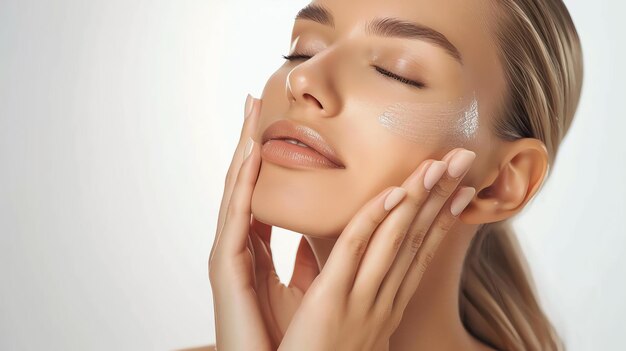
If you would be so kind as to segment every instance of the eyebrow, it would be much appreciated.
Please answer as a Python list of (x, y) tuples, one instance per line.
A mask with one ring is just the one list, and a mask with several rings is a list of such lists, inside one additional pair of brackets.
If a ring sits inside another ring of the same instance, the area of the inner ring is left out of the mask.
[[(441, 33), (430, 27), (420, 24), (396, 18), (385, 17), (383, 18), (374, 18), (365, 25), (365, 33), (369, 35), (387, 37), (393, 37), (426, 41), (434, 44), (442, 48), (460, 64), (463, 65), (463, 59), (458, 49)], [(331, 12), (323, 6), (316, 4), (308, 4), (297, 13), (295, 20), (310, 20), (330, 27), (335, 28), (335, 21)]]

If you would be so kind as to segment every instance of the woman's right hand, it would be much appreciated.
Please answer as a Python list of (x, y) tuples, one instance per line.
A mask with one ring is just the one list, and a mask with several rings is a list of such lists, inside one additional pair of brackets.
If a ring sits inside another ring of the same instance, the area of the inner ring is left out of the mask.
[(251, 210), (250, 202), (260, 167), (260, 153), (252, 138), (257, 128), (261, 102), (249, 96), (246, 105), (246, 116), (237, 147), (226, 176), (224, 191), (218, 218), (217, 231), (209, 259), (209, 278), (213, 293), (216, 336), (216, 345), (221, 349), (231, 351), (242, 351), (253, 350), (270, 351), (275, 349), (266, 329), (255, 290), (255, 254), (251, 242)]
[(227, 173), (222, 201), (218, 217), (217, 231), (209, 260), (209, 275), (213, 292), (217, 340), (221, 348), (232, 350), (275, 350), (282, 338), (309, 285), (319, 273), (315, 257), (304, 236), (301, 239), (291, 280), (288, 287), (281, 283), (274, 268), (270, 246), (272, 226), (259, 222), (251, 215), (250, 200), (261, 163), (257, 144), (249, 157), (249, 162), (245, 163), (242, 156), (247, 141), (257, 129), (261, 101), (250, 98), (251, 105), (245, 109), (247, 117), (244, 122), (239, 142)]
[(312, 250), (304, 236), (302, 236), (297, 250), (293, 271), (290, 282), (286, 285), (281, 282), (276, 272), (270, 246), (272, 226), (257, 221), (253, 218), (251, 237), (255, 255), (256, 277), (256, 292), (260, 302), (260, 306), (265, 323), (274, 345), (277, 349), (295, 313), (298, 309), (306, 292), (313, 281), (320, 272), (318, 265)]

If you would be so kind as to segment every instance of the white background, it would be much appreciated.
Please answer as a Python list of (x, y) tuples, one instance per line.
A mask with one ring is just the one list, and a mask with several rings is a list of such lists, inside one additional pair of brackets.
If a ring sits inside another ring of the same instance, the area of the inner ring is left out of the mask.
[[(120, 0), (94, 1), (0, 0), (0, 350), (166, 350), (214, 342), (212, 299), (207, 274), (207, 259), (212, 243), (225, 174), (239, 133), (245, 96), (249, 92), (258, 98), (268, 77), (282, 64), (281, 54), (287, 54), (294, 14), (308, 1)], [(613, 350), (626, 348), (623, 319), (626, 312), (626, 238), (625, 93), (624, 4), (620, 1), (566, 0), (578, 27), (585, 52), (585, 84), (580, 108), (550, 181), (517, 223), (519, 236), (536, 277), (544, 306), (571, 350)], [(276, 229), (275, 249), (281, 278), (287, 282), (299, 234)]]

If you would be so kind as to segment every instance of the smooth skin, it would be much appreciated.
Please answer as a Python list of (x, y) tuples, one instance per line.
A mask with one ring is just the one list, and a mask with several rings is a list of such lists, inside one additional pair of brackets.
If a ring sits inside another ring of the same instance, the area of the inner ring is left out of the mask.
[[(294, 272), (295, 279), (309, 287), (306, 292), (280, 345), (279, 350), (388, 350), (390, 337), (399, 323), (405, 308), (433, 257), (439, 243), (458, 217), (450, 211), (455, 194), (458, 201), (454, 211), (460, 211), (474, 195), (474, 188), (468, 187), (457, 188), (474, 158), (473, 152), (456, 148), (441, 161), (425, 160), (405, 181), (401, 187), (390, 187), (366, 203), (344, 230), (319, 276), (315, 269), (306, 273), (306, 266), (300, 266), (300, 272)], [(255, 101), (249, 116), (246, 120), (227, 176), (225, 190), (218, 220), (218, 232), (210, 255), (209, 274), (214, 296), (217, 336), (218, 343), (223, 350), (275, 350), (276, 346), (269, 333), (256, 297), (258, 288), (266, 288), (264, 281), (268, 275), (276, 277), (267, 243), (261, 238), (268, 234), (260, 223), (251, 218), (250, 199), (258, 175), (261, 159), (256, 142), (245, 160), (240, 157), (247, 150), (244, 142), (254, 128), (258, 115), (259, 101)], [(464, 161), (455, 165), (456, 177), (452, 177), (447, 170), (452, 159)], [(390, 199), (393, 208), (386, 208), (385, 204), (392, 190), (396, 196)], [(310, 281), (302, 281), (306, 275)], [(426, 189), (425, 184), (433, 189)]]
[[(432, 259), (439, 244), (457, 218), (451, 211), (451, 195), (457, 190), (461, 177), (453, 178), (445, 174), (430, 192), (424, 188), (424, 178), (427, 171), (434, 170), (434, 165), (448, 165), (444, 162), (439, 163), (427, 159), (401, 186), (407, 191), (407, 197), (389, 213), (382, 205), (391, 188), (367, 203), (355, 216), (338, 239), (324, 268), (307, 292), (278, 350), (389, 350), (389, 339), (401, 321), (404, 310)], [(464, 187), (454, 195), (466, 205), (474, 194), (474, 188)], [(455, 154), (467, 150), (454, 150)]]
[[(232, 330), (233, 324), (238, 332), (232, 336), (232, 343), (243, 342), (239, 346), (244, 349), (249, 346), (263, 351), (263, 345), (270, 345), (275, 350), (311, 281), (320, 273), (312, 251), (304, 237), (300, 243), (291, 280), (287, 287), (280, 281), (275, 271), (270, 247), (271, 227), (259, 222), (252, 218), (250, 222), (250, 232), (245, 248), (240, 244), (232, 250), (230, 255), (223, 249), (215, 256), (216, 248), (228, 245), (219, 239), (224, 236), (230, 238), (234, 236), (223, 235), (223, 228), (236, 184), (241, 184), (242, 177), (238, 177), (243, 161), (243, 156), (247, 140), (257, 128), (260, 106), (260, 101), (249, 96), (250, 106), (245, 108), (246, 115), (239, 141), (226, 176), (223, 196), (218, 219), (217, 232), (209, 259), (209, 274), (213, 292), (217, 335), (222, 331)], [(241, 339), (240, 328), (254, 331), (266, 328), (271, 340), (265, 334)], [(260, 156), (256, 147), (249, 157), (254, 172), (258, 172)], [(247, 317), (250, 310), (255, 315), (261, 314), (266, 326), (259, 329), (262, 320)], [(239, 203), (245, 210), (249, 219), (249, 199)], [(237, 284), (231, 277), (246, 277), (247, 281)], [(250, 276), (251, 260), (254, 260), (254, 277)], [(227, 345), (231, 342), (228, 333), (224, 338)], [(249, 233), (239, 230), (239, 237)], [(238, 192), (249, 197), (250, 188), (247, 193)], [(242, 271), (234, 272), (228, 269), (238, 270), (240, 266)], [(256, 301), (264, 301), (259, 306)], [(242, 325), (239, 319), (245, 320)], [(243, 221), (240, 214), (238, 220)], [(231, 220), (236, 217), (230, 215)]]
[[(480, 225), (510, 218), (522, 210), (540, 187), (547, 171), (548, 158), (546, 148), (539, 140), (530, 138), (508, 141), (496, 137), (491, 131), (502, 92), (506, 92), (506, 84), (489, 29), (481, 27), (481, 23), (493, 23), (491, 2), (486, 0), (410, 1), (322, 0), (313, 2), (327, 8), (335, 18), (335, 28), (309, 20), (296, 20), (292, 35), (292, 52), (304, 52), (311, 57), (286, 62), (269, 78), (261, 97), (263, 102), (247, 120), (227, 177), (210, 267), (216, 316), (217, 340), (221, 350), (277, 348), (285, 336), (298, 335), (298, 324), (311, 329), (321, 326), (315, 315), (295, 318), (299, 307), (315, 310), (315, 303), (304, 304), (305, 295), (312, 291), (314, 279), (326, 276), (323, 272), (345, 230), (366, 203), (393, 186), (401, 184), (426, 160), (443, 160), (456, 148), (445, 134), (429, 143), (413, 143), (391, 134), (376, 122), (376, 116), (388, 106), (398, 101), (423, 102), (442, 102), (455, 98), (469, 84), (479, 95), (480, 129), (475, 139), (461, 146), (476, 153), (476, 159), (459, 186), (476, 188), (476, 195), (439, 242), (435, 256), (428, 259), (428, 267), (404, 310), (402, 319), (388, 342), (392, 351), (435, 350), (481, 350), (490, 349), (466, 331), (459, 315), (458, 297), (464, 257)], [(306, 171), (290, 169), (259, 160), (258, 148), (254, 148), (249, 158), (257, 182), (244, 181), (245, 193), (253, 190), (250, 211), (255, 219), (245, 218), (247, 199), (234, 210), (233, 225), (224, 221), (240, 168), (247, 135), (258, 141), (264, 128), (278, 119), (289, 119), (316, 128), (335, 148), (348, 167), (340, 171)], [(366, 21), (380, 16), (402, 18), (429, 26), (443, 33), (461, 52), (465, 64), (461, 66), (442, 49), (428, 42), (364, 36), (362, 26)], [(269, 247), (273, 225), (303, 234), (292, 279), (288, 287), (280, 284), (273, 269)], [(394, 73), (426, 82), (428, 87), (421, 90), (380, 74), (370, 64), (377, 64)], [(385, 235), (372, 235), (370, 245), (380, 251), (388, 244), (397, 245), (397, 238), (381, 244), (377, 239)], [(322, 292), (329, 300), (317, 298), (317, 310), (336, 303), (329, 292)], [(335, 329), (341, 330), (345, 319), (333, 320)], [(354, 336), (358, 342), (378, 344), (378, 340), (365, 340)], [(232, 263), (218, 265), (220, 255)], [(214, 249), (232, 240), (225, 250)], [(347, 308), (345, 316), (359, 315)], [(250, 228), (248, 238), (242, 228)], [(345, 302), (354, 300), (343, 294)], [(332, 329), (327, 340), (333, 340)], [(378, 286), (385, 286), (384, 278)]]

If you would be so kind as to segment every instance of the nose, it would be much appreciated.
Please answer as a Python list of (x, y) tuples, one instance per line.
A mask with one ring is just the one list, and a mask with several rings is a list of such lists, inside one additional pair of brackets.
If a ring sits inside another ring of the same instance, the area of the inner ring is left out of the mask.
[(286, 92), (288, 100), (294, 109), (299, 108), (307, 110), (307, 113), (316, 114), (323, 117), (331, 117), (336, 115), (340, 110), (340, 104), (334, 81), (336, 77), (332, 72), (332, 63), (322, 57), (322, 53), (299, 64), (288, 73), (286, 80)]

